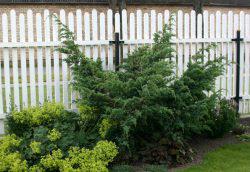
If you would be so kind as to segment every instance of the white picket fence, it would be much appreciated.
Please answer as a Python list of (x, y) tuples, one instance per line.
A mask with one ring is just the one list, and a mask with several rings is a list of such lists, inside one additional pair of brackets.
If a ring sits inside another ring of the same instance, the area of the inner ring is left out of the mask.
[[(16, 15), (15, 9), (1, 15), (1, 19), (0, 36), (2, 33), (2, 39), (0, 39), (0, 105), (0, 118), (4, 118), (6, 113), (10, 110), (12, 100), (18, 109), (29, 106), (41, 104), (46, 100), (51, 101), (62, 102), (68, 108), (76, 108), (72, 102), (76, 97), (71, 88), (70, 84), (70, 72), (67, 65), (63, 60), (66, 56), (54, 50), (60, 45), (60, 41), (58, 37), (58, 26), (51, 14), (48, 10), (44, 10), (44, 14), (38, 13), (34, 13), (30, 10), (23, 14)], [(241, 35), (244, 40), (241, 45), (240, 94), (243, 98), (240, 108), (242, 113), (250, 113), (250, 107), (248, 99), (250, 99), (250, 93), (250, 15), (243, 12), (236, 14), (232, 12), (224, 14), (219, 11), (214, 14), (210, 14), (206, 11), (202, 14), (197, 15), (197, 24), (195, 12), (185, 13), (179, 11), (173, 15), (174, 21), (174, 32), (176, 35), (173, 39), (173, 46), (176, 50), (176, 61), (177, 69), (176, 73), (180, 76), (186, 68), (191, 56), (195, 54), (197, 50), (212, 43), (218, 44), (216, 50), (212, 50), (210, 54), (206, 54), (205, 61), (222, 55), (226, 57), (225, 63), (230, 64), (236, 60), (236, 52), (235, 43), (230, 40), (236, 37), (236, 31), (241, 29)], [(103, 68), (109, 70), (114, 70), (113, 58), (114, 54), (114, 47), (108, 43), (114, 39), (114, 32), (120, 32), (120, 27), (122, 27), (122, 36), (124, 41), (123, 52), (123, 58), (126, 58), (128, 53), (132, 51), (138, 46), (153, 43), (153, 36), (156, 31), (161, 31), (164, 24), (168, 24), (171, 13), (167, 10), (163, 13), (158, 13), (153, 10), (149, 13), (144, 13), (140, 10), (129, 14), (124, 10), (122, 13), (122, 26), (120, 26), (120, 16), (118, 13), (114, 14), (109, 10), (105, 13), (100, 13), (94, 9), (91, 13), (85, 12), (79, 10), (67, 13), (63, 10), (56, 14), (61, 21), (69, 26), (72, 31), (76, 33), (76, 41), (81, 47), (86, 56), (91, 57), (95, 60), (99, 58), (102, 60)], [(234, 64), (227, 67), (224, 75), (217, 79), (216, 84), (217, 89), (223, 89), (223, 95), (229, 99), (235, 97), (235, 83), (236, 65)], [(113, 27), (113, 14), (115, 17), (115, 27)]]

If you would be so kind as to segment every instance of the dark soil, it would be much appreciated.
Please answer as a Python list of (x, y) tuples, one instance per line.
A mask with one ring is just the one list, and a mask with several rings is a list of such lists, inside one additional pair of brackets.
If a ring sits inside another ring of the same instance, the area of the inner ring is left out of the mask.
[[(209, 152), (214, 150), (224, 145), (231, 144), (235, 144), (241, 142), (237, 140), (235, 135), (231, 133), (230, 133), (221, 138), (215, 139), (211, 139), (199, 137), (193, 138), (190, 144), (196, 153), (195, 157), (194, 155), (194, 160), (190, 163), (188, 163), (184, 165), (178, 166), (179, 167), (169, 169), (169, 171), (173, 171), (172, 172), (178, 169), (186, 168), (191, 166), (196, 165), (201, 163), (204, 156), (206, 154)], [(246, 118), (244, 118), (240, 119), (240, 123), (246, 125), (250, 126), (250, 117)], [(250, 134), (250, 131), (248, 131), (249, 132)]]

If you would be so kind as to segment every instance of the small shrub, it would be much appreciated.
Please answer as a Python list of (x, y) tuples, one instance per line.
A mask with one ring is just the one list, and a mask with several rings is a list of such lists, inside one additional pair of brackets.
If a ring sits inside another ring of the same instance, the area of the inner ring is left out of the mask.
[(91, 125), (87, 122), (92, 121), (89, 118), (90, 114), (94, 113), (91, 108), (86, 107), (81, 107), (81, 112), (77, 113), (66, 111), (62, 105), (54, 103), (47, 103), (40, 107), (33, 107), (25, 109), (19, 112), (14, 111), (9, 114), (6, 122), (8, 135), (4, 137), (0, 140), (0, 171), (83, 171), (108, 171), (106, 167), (111, 162), (118, 152), (115, 144), (107, 141), (99, 141), (98, 130), (93, 127), (91, 131), (87, 131)]
[(216, 138), (221, 137), (226, 133), (233, 130), (235, 128), (239, 118), (238, 114), (236, 112), (235, 108), (226, 100), (221, 100), (216, 107), (217, 108), (213, 111), (212, 112), (206, 122), (209, 127), (208, 134), (211, 137)]
[(250, 140), (250, 134), (243, 134), (241, 135), (237, 135), (238, 140), (246, 142), (249, 142)]
[(235, 128), (233, 130), (233, 134), (237, 135), (241, 135), (246, 133), (249, 128), (249, 126), (241, 124), (237, 124)]

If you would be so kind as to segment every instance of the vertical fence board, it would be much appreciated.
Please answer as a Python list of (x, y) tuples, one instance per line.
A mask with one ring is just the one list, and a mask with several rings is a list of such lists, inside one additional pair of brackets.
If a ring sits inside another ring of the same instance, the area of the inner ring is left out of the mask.
[[(65, 54), (62, 54), (62, 72), (63, 88), (63, 102), (66, 108), (68, 108), (69, 105), (67, 104), (69, 104), (68, 99), (68, 68), (67, 63), (63, 60), (67, 57), (66, 56)], [(62, 10), (60, 12), (60, 19), (63, 24), (66, 24), (65, 12), (66, 11)], [(62, 39), (61, 41), (63, 41)]]
[[(44, 100), (44, 83), (43, 60), (43, 51), (42, 47), (38, 47), (37, 49), (37, 53), (38, 75), (38, 88), (39, 104), (43, 104)], [(42, 42), (42, 18), (40, 13), (37, 13), (36, 16), (36, 30), (37, 42)]]
[[(12, 48), (12, 57), (13, 71), (13, 75), (14, 93), (14, 104), (18, 111), (19, 109), (20, 111), (20, 107), (19, 90), (19, 80), (18, 63), (18, 59), (17, 48)], [(11, 36), (11, 40), (13, 43), (17, 43), (17, 35), (16, 18), (16, 12), (13, 10), (11, 10), (10, 13), (10, 22)]]
[(154, 37), (155, 31), (156, 33), (156, 14), (155, 10), (151, 10), (151, 37), (149, 38), (153, 39)]
[[(131, 41), (135, 41), (135, 17), (134, 13), (130, 13), (130, 39)], [(135, 48), (135, 46), (134, 45), (130, 45), (130, 54)]]
[[(72, 12), (71, 12), (69, 13), (68, 14), (68, 26), (70, 31), (74, 33), (75, 32), (74, 25), (74, 16)], [(71, 91), (70, 89), (71, 99), (71, 109), (75, 109), (76, 107), (75, 103), (76, 99), (76, 94), (72, 87), (72, 84), (71, 86)], [(73, 79), (72, 72), (70, 72), (70, 76), (71, 80)]]
[[(236, 95), (236, 45), (234, 42), (233, 51), (233, 97), (237, 96)], [(234, 24), (233, 27), (233, 37), (236, 38), (236, 34), (238, 29), (239, 29), (239, 16), (238, 14), (234, 14), (233, 23)]]
[[(107, 23), (108, 33), (108, 40), (113, 40), (113, 15), (112, 10), (108, 10), (107, 15), (108, 25)], [(111, 44), (108, 49), (108, 69), (110, 70), (114, 70), (113, 59), (113, 47)]]
[[(21, 48), (20, 50), (21, 68), (21, 79), (22, 85), (21, 83), (22, 89), (22, 105), (23, 107), (27, 107), (28, 105), (28, 99), (27, 82), (27, 72), (26, 55), (26, 50), (25, 48)], [(19, 26), (20, 42), (24, 44), (25, 44), (26, 40), (25, 41), (26, 35), (25, 22), (25, 18), (24, 14), (20, 14), (19, 17)]]
[[(100, 15), (100, 40), (104, 41), (106, 38), (106, 28), (105, 15), (106, 14), (102, 13)], [(100, 57), (102, 62), (102, 66), (105, 71), (107, 67), (106, 64), (106, 48), (105, 46), (101, 46), (101, 52)]]
[[(4, 73), (5, 91), (6, 107), (6, 111), (8, 112), (10, 111), (11, 103), (11, 97), (10, 80), (10, 73), (9, 54), (9, 50), (8, 48), (4, 48), (3, 51), (4, 69)], [(5, 12), (2, 16), (2, 27), (3, 43), (7, 43), (9, 42), (8, 37), (9, 32), (8, 31), (9, 25), (8, 21), (8, 17), (6, 13)]]
[[(222, 96), (225, 97), (226, 97), (227, 84), (226, 79), (227, 66), (225, 66), (225, 70), (223, 75), (221, 77), (221, 82)], [(228, 15), (224, 14), (222, 16), (222, 38), (227, 38), (227, 16)], [(222, 50), (223, 64), (226, 64), (227, 58), (226, 60), (227, 56), (227, 43), (223, 43), (221, 44)]]
[[(222, 12), (218, 11), (216, 13), (216, 38), (219, 38), (217, 39), (221, 38), (221, 13)], [(216, 58), (220, 57), (221, 53), (220, 55), (221, 51), (220, 52), (221, 48), (221, 44), (218, 44), (216, 48), (216, 53), (215, 51), (216, 57)], [(220, 77), (217, 77), (216, 80), (216, 90), (220, 90)]]
[(162, 13), (158, 13), (157, 19), (158, 23), (157, 25), (158, 31), (162, 31), (163, 29), (163, 17)]
[[(92, 39), (93, 41), (97, 41), (98, 39), (98, 25), (97, 27), (98, 21), (97, 16), (97, 12), (94, 8), (94, 10), (92, 10)], [(97, 61), (98, 55), (98, 46), (93, 46), (93, 60), (96, 61)]]
[[(87, 41), (90, 41), (90, 16), (88, 12), (85, 12), (84, 15), (84, 28), (85, 34), (84, 32), (85, 39), (83, 40)], [(85, 46), (85, 53), (86, 57), (90, 57), (89, 58), (91, 57), (91, 53), (90, 48), (89, 46)]]
[[(233, 79), (233, 62), (232, 64), (233, 60), (232, 56), (233, 50), (232, 52), (233, 47), (231, 42), (229, 42), (228, 45), (228, 59), (227, 66), (228, 64), (227, 69), (227, 97), (228, 99), (232, 97), (233, 95), (233, 87), (232, 83)], [(233, 18), (233, 14), (231, 10), (229, 13), (228, 11), (228, 20), (227, 24), (228, 22), (227, 28), (228, 26), (228, 33), (227, 37), (230, 39), (234, 38), (233, 37), (233, 22), (232, 24)]]
[[(36, 78), (35, 73), (36, 75), (35, 68), (35, 59), (34, 48), (30, 47), (29, 50), (29, 65), (30, 71), (29, 69), (30, 85), (30, 101), (32, 106), (35, 106), (36, 104)], [(28, 25), (27, 23), (28, 31), (28, 42), (34, 42), (34, 38), (33, 19), (33, 14), (32, 10), (28, 10), (27, 13), (27, 19)]]
[[(250, 98), (250, 86), (249, 82), (250, 83), (249, 79), (250, 75), (250, 44), (249, 42), (245, 44), (245, 94), (248, 99)], [(250, 39), (250, 16), (248, 13), (245, 18), (245, 36), (244, 34), (245, 39)]]
[[(56, 102), (60, 102), (60, 74), (59, 57), (59, 53), (56, 49), (56, 47), (54, 47), (53, 49), (54, 53), (53, 51), (54, 68), (54, 84), (55, 100)], [(53, 40), (54, 42), (58, 42), (58, 24), (56, 20), (56, 18), (52, 18), (52, 26)], [(54, 16), (57, 16), (57, 14), (54, 14)]]
[[(122, 12), (122, 37), (124, 41), (127, 41), (128, 39), (128, 19), (127, 12), (128, 11), (124, 10)], [(126, 59), (128, 55), (128, 47), (129, 46), (125, 45), (123, 47), (123, 59)]]
[[(183, 74), (183, 45), (184, 44), (180, 43), (179, 42), (177, 51), (178, 55), (178, 60), (177, 58), (178, 66), (178, 71), (177, 75), (180, 76)], [(183, 39), (183, 12), (179, 10), (178, 13), (178, 17), (177, 19), (178, 25), (177, 27), (178, 31), (177, 35), (178, 33), (178, 39)]]
[[(189, 14), (185, 13), (184, 18), (184, 24), (185, 22), (184, 27), (185, 25), (184, 30), (184, 37), (185, 39), (189, 39), (190, 37), (189, 38), (190, 34), (190, 30), (189, 23), (190, 23), (189, 18)], [(187, 70), (187, 66), (189, 62), (190, 48), (190, 44), (188, 43), (187, 42), (184, 46), (184, 71)]]
[[(51, 48), (49, 47), (45, 47), (45, 51), (46, 65), (46, 79), (47, 93), (47, 97), (46, 97), (48, 101), (52, 101), (52, 79), (51, 62)], [(49, 42), (51, 41), (50, 34), (50, 14), (48, 10), (45, 10), (44, 13), (44, 26), (45, 42)]]

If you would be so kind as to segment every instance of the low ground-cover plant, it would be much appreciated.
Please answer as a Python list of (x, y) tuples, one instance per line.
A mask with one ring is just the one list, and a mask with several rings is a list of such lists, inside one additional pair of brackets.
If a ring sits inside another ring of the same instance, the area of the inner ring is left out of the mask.
[(69, 112), (64, 109), (63, 105), (54, 103), (46, 103), (40, 107), (34, 107), (25, 109), (19, 112), (14, 110), (8, 116), (6, 122), (8, 135), (4, 137), (0, 140), (0, 171), (71, 171), (108, 171), (107, 166), (117, 154), (117, 149), (114, 143), (106, 141), (99, 141), (98, 131), (92, 126), (90, 131), (89, 128), (92, 124), (88, 124), (91, 120), (85, 120), (91, 116), (94, 110), (86, 106), (81, 108), (80, 113)]
[(175, 70), (173, 51), (170, 40), (172, 36), (171, 27), (165, 27), (163, 31), (156, 34), (154, 39), (155, 43), (152, 47), (146, 46), (139, 48), (129, 55), (123, 64), (119, 66), (120, 71), (116, 72), (112, 71), (104, 71), (100, 61), (96, 62), (84, 55), (74, 41), (74, 34), (67, 29), (67, 27), (59, 22), (61, 24), (60, 37), (63, 38), (63, 46), (58, 50), (68, 56), (66, 60), (72, 71), (73, 77), (73, 87), (79, 93), (81, 98), (77, 102), (80, 107), (86, 105), (95, 109), (98, 116), (94, 116), (101, 137), (115, 142), (119, 147), (120, 157), (121, 160), (164, 163), (183, 163), (190, 159), (192, 152), (186, 141), (191, 138), (194, 134), (203, 134), (215, 137), (222, 135), (233, 127), (237, 117), (235, 112), (231, 106), (225, 100), (221, 101), (219, 92), (215, 92), (215, 79), (223, 73), (223, 67), (222, 58), (219, 57), (212, 61), (204, 62), (204, 50), (208, 53), (211, 47), (198, 52), (188, 64), (188, 68), (181, 77), (176, 77)]

